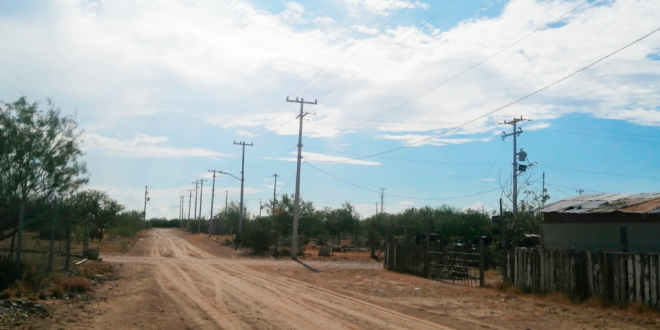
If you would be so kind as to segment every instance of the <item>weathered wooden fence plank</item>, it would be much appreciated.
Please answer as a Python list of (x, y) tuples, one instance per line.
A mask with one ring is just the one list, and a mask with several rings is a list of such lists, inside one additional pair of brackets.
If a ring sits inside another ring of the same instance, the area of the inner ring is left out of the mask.
[(627, 262), (628, 268), (627, 266), (628, 288), (628, 301), (634, 301), (635, 299), (635, 289), (634, 268), (634, 260), (633, 262), (634, 257), (633, 255), (627, 254)]
[(658, 255), (650, 255), (649, 264), (650, 262), (650, 289), (651, 293), (650, 306), (656, 306), (658, 302), (658, 275), (657, 277), (658, 271)]
[(643, 302), (642, 297), (643, 292), (641, 287), (642, 281), (641, 273), (642, 269), (642, 267), (641, 256), (637, 255), (634, 255), (635, 275), (635, 293), (636, 297), (635, 301), (639, 303)]

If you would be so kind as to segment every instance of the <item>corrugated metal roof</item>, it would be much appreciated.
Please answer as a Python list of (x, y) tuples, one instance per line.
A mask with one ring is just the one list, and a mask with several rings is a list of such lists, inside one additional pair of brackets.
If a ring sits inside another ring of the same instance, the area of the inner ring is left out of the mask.
[(660, 212), (660, 193), (642, 193), (638, 194), (588, 194), (573, 196), (557, 202), (546, 205), (541, 209), (541, 213), (548, 213), (552, 212), (561, 213), (607, 213), (614, 212), (637, 213), (656, 213)]

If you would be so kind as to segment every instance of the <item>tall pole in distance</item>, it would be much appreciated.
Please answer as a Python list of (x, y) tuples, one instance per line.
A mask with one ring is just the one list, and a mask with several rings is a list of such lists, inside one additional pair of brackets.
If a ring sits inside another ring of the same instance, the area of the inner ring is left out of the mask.
[(259, 212), (259, 217), (261, 217), (262, 213), (262, 208), (263, 208), (262, 204), (262, 200), (260, 198), (259, 203), (260, 207)]
[(382, 213), (385, 211), (383, 210), (384, 204), (384, 190), (385, 192), (386, 188), (379, 188), (381, 191), (381, 197), (380, 195), (381, 201), (381, 209), (380, 213)]
[(242, 141), (238, 143), (234, 141), (235, 146), (236, 145), (241, 145), (242, 147), (242, 156), (241, 179), (240, 203), (239, 208), (239, 216), (238, 233), (242, 232), (243, 212), (243, 207), (244, 179), (244, 174), (245, 152), (245, 146), (253, 146), (253, 143), (248, 144), (243, 141)]
[(278, 174), (274, 174), (273, 176), (275, 179), (274, 185), (273, 198), (273, 203), (272, 212), (273, 216), (275, 213), (276, 203), (276, 199), (277, 181), (277, 177), (279, 176)]
[[(513, 136), (513, 163), (512, 180), (513, 184), (512, 195), (513, 217), (515, 218), (517, 215), (517, 207), (518, 187), (517, 183), (518, 175), (518, 162), (517, 162), (519, 154), (517, 150), (517, 137), (523, 133), (522, 129), (517, 127), (517, 123), (526, 121), (530, 121), (530, 119), (525, 119), (521, 116), (520, 118), (515, 118), (509, 122), (505, 120), (502, 124), (507, 124), (513, 126), (513, 132), (508, 134), (503, 132), (502, 136), (502, 140), (509, 136)], [(522, 149), (520, 153), (521, 154), (523, 153)]]
[(575, 191), (578, 192), (580, 196), (585, 190), (583, 189), (579, 189)]
[(208, 172), (212, 172), (213, 174), (212, 192), (211, 209), (209, 221), (212, 219), (213, 215), (214, 196), (214, 190), (216, 174), (217, 171), (215, 170), (208, 170)]
[(143, 223), (144, 226), (143, 226), (146, 230), (146, 209), (147, 201), (149, 200), (148, 195), (148, 188), (149, 187), (145, 186), (145, 192), (144, 203), (143, 218), (144, 222)]
[(300, 114), (295, 118), (299, 119), (299, 125), (298, 154), (297, 160), (296, 183), (295, 202), (294, 206), (293, 229), (291, 253), (292, 260), (297, 260), (297, 250), (298, 228), (300, 201), (300, 186), (301, 164), (302, 156), (301, 154), (303, 145), (302, 144), (303, 120), (306, 115), (311, 113), (303, 113), (304, 104), (317, 104), (317, 99), (313, 102), (305, 102), (304, 98), (292, 100), (291, 101), (288, 96), (286, 100), (288, 102), (300, 103)]
[(202, 205), (203, 187), (203, 183), (209, 181), (204, 179), (199, 179), (201, 185), (200, 188), (200, 198), (199, 207), (198, 226), (198, 230), (197, 234), (199, 234), (201, 230), (202, 214), (201, 216), (202, 210)]
[(227, 212), (228, 208), (228, 190), (226, 190), (226, 196), (225, 209), (225, 213)]
[(188, 214), (187, 229), (190, 229), (190, 216), (191, 207), (192, 193), (193, 189), (187, 189), (188, 192), (189, 190), (189, 203)]

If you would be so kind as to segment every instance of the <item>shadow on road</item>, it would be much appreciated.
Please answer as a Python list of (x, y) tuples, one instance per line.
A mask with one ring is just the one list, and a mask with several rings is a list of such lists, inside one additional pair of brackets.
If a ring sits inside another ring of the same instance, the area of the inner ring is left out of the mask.
[(302, 262), (298, 260), (293, 260), (297, 263), (303, 266), (307, 269), (313, 272), (317, 273), (321, 272), (320, 271)]

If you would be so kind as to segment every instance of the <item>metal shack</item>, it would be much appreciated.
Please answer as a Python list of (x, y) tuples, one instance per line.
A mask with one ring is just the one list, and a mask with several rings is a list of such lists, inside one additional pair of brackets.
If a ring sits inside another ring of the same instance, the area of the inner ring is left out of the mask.
[(628, 252), (635, 253), (660, 253), (660, 193), (643, 193), (641, 194), (586, 194), (572, 197), (546, 205), (540, 209), (543, 216), (542, 232), (543, 242), (546, 249), (557, 250), (567, 250), (573, 248), (578, 251)]

